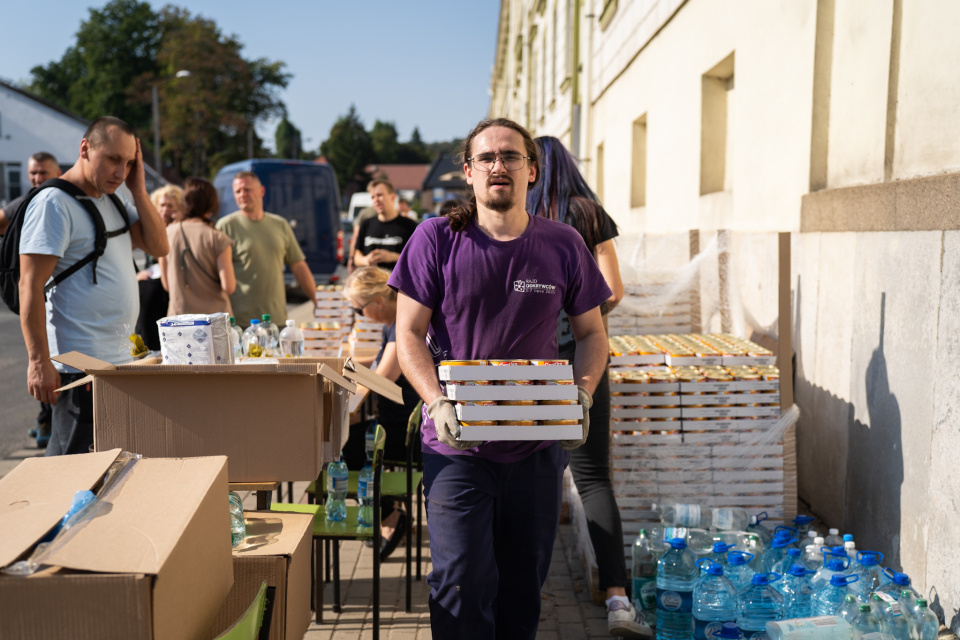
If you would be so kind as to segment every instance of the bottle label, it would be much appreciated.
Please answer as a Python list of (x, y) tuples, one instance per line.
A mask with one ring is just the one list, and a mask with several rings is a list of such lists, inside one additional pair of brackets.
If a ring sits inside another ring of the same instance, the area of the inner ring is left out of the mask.
[(335, 491), (339, 489), (345, 489), (345, 487), (347, 480), (346, 478), (340, 478), (339, 480), (334, 476), (328, 473), (327, 480), (327, 490), (330, 492)]
[[(693, 636), (695, 640), (714, 640), (714, 632), (715, 632), (720, 630), (725, 621), (719, 621), (701, 620), (694, 617), (694, 634)], [(729, 622), (736, 622), (733, 620), (729, 620)]]
[(657, 595), (655, 579), (650, 577), (635, 577), (633, 580), (633, 598), (635, 602), (639, 602), (641, 607), (645, 610), (654, 610), (656, 607), (656, 601)]
[(716, 508), (712, 510), (712, 527), (721, 530), (732, 530), (734, 527), (734, 513), (732, 509), (728, 508)]
[(657, 587), (656, 591), (657, 605), (657, 609), (669, 612), (692, 613), (692, 591), (683, 591), (665, 590)]
[(365, 477), (364, 479), (358, 480), (358, 498), (368, 499), (372, 498), (372, 486)]
[(684, 527), (699, 527), (700, 523), (700, 506), (697, 504), (675, 504), (675, 524)]
[(889, 614), (893, 617), (899, 617), (902, 613), (899, 602), (889, 594), (885, 592), (877, 591), (876, 595), (889, 605)]

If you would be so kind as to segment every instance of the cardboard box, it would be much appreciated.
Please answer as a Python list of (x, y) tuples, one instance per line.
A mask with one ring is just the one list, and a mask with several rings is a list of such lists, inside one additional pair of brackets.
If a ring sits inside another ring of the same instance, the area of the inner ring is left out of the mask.
[(568, 365), (530, 365), (508, 366), (476, 365), (461, 366), (443, 365), (438, 367), (439, 381), (506, 380), (573, 380), (573, 366)]
[[(55, 545), (41, 562), (48, 567), (29, 577), (0, 575), (0, 637), (32, 640), (48, 638), (178, 640), (205, 636), (233, 583), (229, 535), (227, 458), (217, 456), (191, 459), (140, 459), (130, 464), (114, 485), (100, 492), (97, 515), (72, 529), (62, 544)], [(93, 454), (26, 459), (0, 481), (0, 566), (6, 566), (30, 550), (66, 513), (76, 490), (94, 489), (120, 453), (119, 449)]]
[(214, 638), (232, 625), (246, 610), (256, 595), (262, 582), (275, 589), (269, 636), (271, 640), (302, 639), (311, 622), (311, 550), (313, 517), (308, 514), (269, 512), (245, 512), (247, 538), (244, 544), (233, 550), (233, 565), (234, 583), (207, 637)]
[(186, 457), (226, 454), (230, 459), (229, 482), (308, 481), (317, 479), (325, 463), (339, 455), (342, 426), (346, 420), (347, 392), (355, 391), (355, 386), (340, 375), (345, 359), (285, 359), (276, 364), (248, 364), (228, 366), (176, 366), (151, 363), (116, 366), (75, 352), (57, 356), (55, 360), (90, 374), (70, 387), (93, 381), (94, 407), (94, 445), (99, 452), (117, 447), (149, 457)]

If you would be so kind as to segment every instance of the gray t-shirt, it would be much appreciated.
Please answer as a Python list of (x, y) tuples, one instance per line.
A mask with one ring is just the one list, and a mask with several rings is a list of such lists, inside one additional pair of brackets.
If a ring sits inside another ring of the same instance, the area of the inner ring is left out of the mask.
[[(49, 291), (46, 303), (47, 332), (50, 354), (54, 356), (74, 350), (116, 365), (131, 360), (129, 337), (134, 331), (139, 309), (139, 294), (133, 262), (131, 235), (127, 233), (108, 240), (105, 252), (98, 260), (96, 272), (97, 284), (93, 284), (93, 264), (88, 264)], [(21, 236), (20, 253), (58, 256), (58, 260), (52, 276), (59, 274), (89, 254), (94, 248), (96, 235), (94, 223), (88, 211), (73, 197), (57, 188), (46, 188), (31, 201), (25, 214)], [(122, 228), (124, 221), (107, 194), (93, 200), (101, 213), (107, 233)], [(121, 196), (132, 224), (139, 219), (136, 208)], [(60, 372), (73, 372), (70, 368), (54, 363)]]

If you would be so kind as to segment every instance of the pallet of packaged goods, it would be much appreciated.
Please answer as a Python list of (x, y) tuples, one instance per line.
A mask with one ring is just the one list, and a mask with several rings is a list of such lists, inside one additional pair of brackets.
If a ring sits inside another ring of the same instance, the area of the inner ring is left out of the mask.
[(443, 361), (438, 370), (439, 379), (444, 383), (446, 397), (455, 401), (458, 419), (461, 423), (461, 439), (486, 441), (501, 440), (553, 440), (580, 439), (582, 432), (581, 421), (583, 414), (582, 408), (578, 403), (578, 390), (574, 383), (572, 366), (564, 360), (472, 360), (468, 361)]
[(349, 328), (352, 324), (354, 315), (351, 304), (344, 295), (342, 285), (319, 285), (315, 294), (315, 303), (314, 316), (318, 322), (337, 322)]
[(337, 322), (304, 322), (300, 324), (300, 328), (304, 335), (304, 357), (339, 357), (341, 353), (341, 325)]
[(692, 329), (692, 311), (688, 290), (678, 289), (670, 275), (662, 274), (639, 283), (625, 284), (624, 298), (608, 317), (608, 328), (611, 334), (630, 334), (634, 335), (668, 333), (690, 333)]

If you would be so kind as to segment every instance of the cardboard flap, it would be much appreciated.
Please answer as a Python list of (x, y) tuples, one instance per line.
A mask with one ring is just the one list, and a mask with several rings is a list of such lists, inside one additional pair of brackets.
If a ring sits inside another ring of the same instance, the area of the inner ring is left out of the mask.
[(46, 557), (48, 563), (79, 570), (116, 573), (143, 573), (156, 575), (164, 565), (208, 490), (227, 463), (226, 455), (196, 458), (170, 459), (140, 459), (133, 464), (114, 497), (97, 516), (90, 520), (59, 548)]
[(81, 455), (27, 458), (0, 480), (0, 566), (5, 566), (14, 561), (49, 531), (64, 515), (70, 507), (74, 494), (78, 491), (91, 489), (103, 476), (120, 454), (120, 448), (108, 451)]
[(391, 400), (396, 403), (402, 405), (403, 401), (402, 390), (397, 384), (378, 374), (366, 367), (357, 363), (351, 361), (346, 365), (353, 368), (353, 370), (344, 367), (344, 376), (351, 381), (356, 382), (376, 393)]
[(346, 379), (326, 364), (321, 364), (318, 369), (318, 373), (351, 393), (356, 392), (356, 385)]
[(60, 392), (91, 383), (94, 380), (94, 376), (90, 375), (87, 375), (69, 384), (62, 386), (56, 389), (55, 388), (55, 392)]
[(266, 513), (249, 512), (245, 514), (246, 520), (246, 544), (233, 550), (234, 556), (292, 556), (303, 538), (312, 531), (313, 515), (307, 514), (274, 512)]
[(75, 351), (50, 357), (52, 360), (87, 373), (91, 371), (114, 370), (116, 366), (109, 363)]

